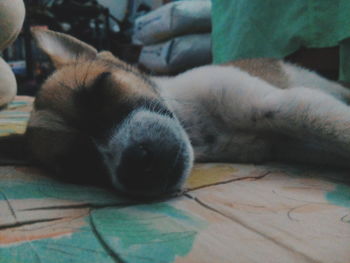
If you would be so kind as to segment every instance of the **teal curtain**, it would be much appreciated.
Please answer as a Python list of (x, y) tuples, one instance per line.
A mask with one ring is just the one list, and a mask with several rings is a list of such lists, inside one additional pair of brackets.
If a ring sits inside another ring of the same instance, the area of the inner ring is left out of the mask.
[(282, 58), (294, 52), (302, 47), (311, 48), (318, 48), (340, 46), (340, 80), (350, 81), (350, 41), (346, 39), (350, 37), (350, 0), (212, 0), (213, 6), (212, 11), (213, 33), (213, 55), (214, 63), (223, 63), (232, 60), (256, 57), (265, 57)]

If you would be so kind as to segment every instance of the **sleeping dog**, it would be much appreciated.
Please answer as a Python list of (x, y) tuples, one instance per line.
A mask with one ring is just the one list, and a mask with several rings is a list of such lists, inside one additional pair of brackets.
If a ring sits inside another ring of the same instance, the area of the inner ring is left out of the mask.
[(348, 166), (350, 154), (350, 108), (346, 105), (350, 98), (350, 92), (339, 84), (327, 80), (310, 71), (282, 61), (270, 59), (254, 59), (238, 61), (224, 65), (210, 65), (196, 68), (174, 77), (151, 77), (115, 57), (110, 52), (98, 52), (92, 47), (70, 36), (52, 31), (39, 29), (33, 31), (37, 44), (51, 59), (57, 70), (45, 82), (37, 95), (25, 135), (32, 156), (42, 164), (71, 180), (95, 183), (105, 182), (120, 192), (139, 197), (152, 197), (170, 194), (180, 190), (183, 183), (190, 172), (194, 160), (200, 162), (232, 162), (259, 163), (272, 161), (293, 162), (340, 166)]

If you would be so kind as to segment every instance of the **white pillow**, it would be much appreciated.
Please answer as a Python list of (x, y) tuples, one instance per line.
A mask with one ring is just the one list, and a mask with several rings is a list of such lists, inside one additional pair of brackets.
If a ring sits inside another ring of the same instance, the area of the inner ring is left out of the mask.
[(195, 34), (193, 35), (189, 35), (178, 37), (162, 43), (148, 46), (144, 46), (140, 54), (139, 63), (151, 71), (158, 73), (177, 73), (194, 67), (211, 63), (211, 34)]
[(24, 4), (22, 0), (0, 0), (0, 51), (4, 49), (12, 43), (16, 39), (22, 28), (23, 23), (25, 15), (25, 9)]
[(16, 94), (17, 90), (17, 85), (15, 77), (9, 65), (0, 57), (0, 107), (4, 106), (13, 100)]
[(136, 44), (141, 44), (146, 45), (158, 43), (180, 35), (202, 33), (207, 33), (211, 31), (211, 0), (201, 1), (197, 0), (195, 1), (184, 1), (169, 3), (147, 14), (136, 19), (134, 27), (133, 42)]

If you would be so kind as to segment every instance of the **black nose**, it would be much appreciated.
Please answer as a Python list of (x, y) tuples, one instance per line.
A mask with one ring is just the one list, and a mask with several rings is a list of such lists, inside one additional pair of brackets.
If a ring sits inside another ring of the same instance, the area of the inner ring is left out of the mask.
[(158, 144), (154, 142), (141, 142), (133, 145), (124, 150), (120, 164), (117, 169), (116, 174), (121, 185), (125, 192), (135, 195), (150, 196), (165, 194), (172, 191), (171, 189), (177, 184), (183, 175), (184, 165), (185, 160), (183, 150), (178, 144), (164, 145)]

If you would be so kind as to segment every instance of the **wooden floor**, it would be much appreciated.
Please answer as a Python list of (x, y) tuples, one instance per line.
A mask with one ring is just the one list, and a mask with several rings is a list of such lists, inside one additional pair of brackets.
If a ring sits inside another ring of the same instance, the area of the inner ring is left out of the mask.
[[(172, 199), (146, 204), (133, 203), (103, 189), (91, 187), (65, 184), (54, 180), (38, 168), (19, 166), (0, 166), (0, 263), (28, 262), (106, 262), (159, 263), (184, 262), (188, 263), (277, 262), (334, 262), (345, 263), (350, 262), (350, 177), (347, 171), (330, 171), (304, 167), (295, 167), (272, 164), (263, 166), (232, 164), (197, 164), (186, 184), (186, 191), (180, 196)], [(30, 108), (30, 101), (20, 96), (7, 112), (0, 113), (0, 133), (13, 132), (22, 132), (26, 114)]]

